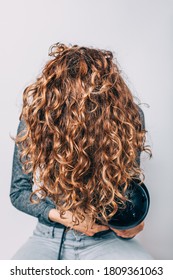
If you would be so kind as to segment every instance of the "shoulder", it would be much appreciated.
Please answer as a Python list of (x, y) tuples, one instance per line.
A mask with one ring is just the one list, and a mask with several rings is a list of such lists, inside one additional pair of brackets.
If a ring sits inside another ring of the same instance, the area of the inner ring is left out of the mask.
[(144, 113), (140, 106), (138, 105), (137, 104), (138, 113), (139, 111), (139, 116), (141, 121), (142, 129), (145, 129), (145, 118)]
[(21, 119), (19, 122), (18, 126), (17, 133), (19, 133), (25, 129), (26, 127), (26, 125), (24, 119)]

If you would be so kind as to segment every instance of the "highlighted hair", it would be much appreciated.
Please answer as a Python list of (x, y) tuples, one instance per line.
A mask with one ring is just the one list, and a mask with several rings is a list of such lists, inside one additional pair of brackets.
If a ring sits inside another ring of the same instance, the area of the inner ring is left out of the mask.
[[(21, 118), (25, 123), (25, 129), (17, 135), (16, 142), (20, 149), (20, 156), (25, 173), (33, 172), (33, 182), (37, 182), (38, 188), (31, 194), (31, 201), (36, 201), (32, 198), (34, 194), (41, 193), (42, 198), (49, 197), (54, 201), (62, 216), (64, 212), (68, 210), (72, 211), (76, 224), (85, 217), (80, 213), (87, 213), (94, 220), (100, 220), (106, 222), (114, 215), (118, 208), (122, 206), (126, 200), (125, 194), (129, 181), (143, 174), (139, 164), (139, 154), (143, 151), (150, 152), (145, 144), (146, 138), (146, 132), (142, 125), (141, 116), (141, 111), (134, 101), (132, 94), (121, 76), (120, 71), (113, 59), (113, 54), (109, 51), (77, 46), (68, 46), (58, 43), (51, 48), (50, 54), (53, 58), (46, 64), (41, 74), (34, 83), (27, 87), (23, 94), (23, 106)], [(39, 169), (39, 182), (35, 176)]]

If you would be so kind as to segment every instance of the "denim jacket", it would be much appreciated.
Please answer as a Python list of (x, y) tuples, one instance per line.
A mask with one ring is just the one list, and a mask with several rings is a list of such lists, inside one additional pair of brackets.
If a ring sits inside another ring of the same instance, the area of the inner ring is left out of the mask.
[[(39, 222), (43, 223), (44, 224), (52, 226), (56, 225), (56, 227), (64, 227), (61, 224), (50, 221), (48, 215), (50, 210), (56, 207), (53, 202), (54, 201), (50, 200), (47, 196), (46, 198), (41, 200), (38, 204), (35, 204), (31, 203), (30, 198), (32, 191), (33, 184), (32, 179), (32, 175), (31, 173), (27, 174), (24, 174), (22, 170), (22, 165), (19, 158), (19, 154), (17, 145), (15, 144), (14, 152), (13, 156), (12, 173), (11, 183), (10, 196), (11, 201), (14, 207), (21, 211), (38, 218)], [(24, 122), (20, 121), (18, 128), (17, 133), (24, 129)]]
[[(48, 215), (50, 210), (56, 207), (52, 200), (50, 198), (46, 197), (45, 199), (41, 199), (39, 203), (35, 204), (31, 203), (30, 198), (32, 191), (33, 184), (32, 179), (32, 175), (31, 173), (27, 174), (24, 174), (22, 170), (22, 165), (19, 158), (19, 154), (17, 145), (15, 145), (13, 158), (12, 173), (10, 193), (10, 197), (12, 205), (15, 207), (19, 210), (33, 216), (38, 218), (39, 222), (51, 226), (62, 227), (60, 228), (65, 227), (61, 224), (50, 221)], [(142, 122), (142, 129), (144, 129), (145, 128), (143, 111), (139, 108), (140, 117)], [(24, 127), (24, 122), (20, 121), (17, 132), (18, 134)], [(138, 163), (140, 163), (140, 153), (138, 156)]]

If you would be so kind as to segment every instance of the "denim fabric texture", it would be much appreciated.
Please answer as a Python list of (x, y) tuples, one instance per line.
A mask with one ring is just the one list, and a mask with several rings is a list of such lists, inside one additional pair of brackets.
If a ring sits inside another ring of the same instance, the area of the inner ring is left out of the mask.
[[(141, 247), (137, 240), (133, 239), (130, 240), (120, 239), (111, 231), (105, 231), (102, 233), (97, 234), (92, 237), (87, 236), (77, 231), (73, 230), (68, 230), (65, 234), (61, 252), (61, 260), (136, 260), (149, 260), (153, 258)], [(31, 237), (27, 241), (16, 253), (12, 258), (14, 260), (57, 260), (58, 256), (61, 238), (63, 229), (59, 228), (55, 228), (52, 226), (47, 226), (43, 224), (38, 223)]]

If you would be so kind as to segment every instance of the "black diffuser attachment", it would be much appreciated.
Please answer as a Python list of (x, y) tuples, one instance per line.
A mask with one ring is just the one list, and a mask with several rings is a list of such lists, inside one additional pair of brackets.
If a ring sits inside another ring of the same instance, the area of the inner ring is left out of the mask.
[(140, 183), (140, 181), (138, 180), (134, 180), (132, 181), (131, 181), (125, 194), (128, 199), (125, 209), (118, 209), (118, 210), (108, 223), (109, 226), (116, 229), (123, 230), (129, 229), (135, 227), (141, 223), (145, 218), (147, 214), (149, 209), (150, 199), (148, 190), (144, 183)]

